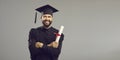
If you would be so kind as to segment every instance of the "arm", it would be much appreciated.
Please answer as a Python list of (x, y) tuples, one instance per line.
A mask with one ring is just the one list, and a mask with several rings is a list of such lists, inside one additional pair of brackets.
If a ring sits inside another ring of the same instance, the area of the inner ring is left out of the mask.
[(35, 29), (31, 29), (31, 31), (29, 33), (29, 40), (28, 41), (29, 45), (29, 49), (31, 56), (32, 56), (42, 53), (42, 50), (41, 49), (37, 49), (35, 46), (36, 41), (37, 43), (37, 37), (36, 39), (37, 35), (36, 37), (37, 30)]
[(42, 49), (45, 50), (43, 51), (51, 55), (52, 56), (57, 56), (58, 57), (61, 51), (63, 39), (64, 39), (64, 35), (62, 34), (60, 39), (58, 48), (50, 47), (52, 46), (43, 45)]

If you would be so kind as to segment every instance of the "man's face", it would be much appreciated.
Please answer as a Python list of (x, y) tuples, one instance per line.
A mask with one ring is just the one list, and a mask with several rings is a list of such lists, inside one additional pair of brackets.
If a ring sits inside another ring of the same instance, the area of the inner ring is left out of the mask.
[(53, 17), (51, 14), (43, 14), (41, 17), (42, 22), (45, 27), (49, 27), (51, 25)]

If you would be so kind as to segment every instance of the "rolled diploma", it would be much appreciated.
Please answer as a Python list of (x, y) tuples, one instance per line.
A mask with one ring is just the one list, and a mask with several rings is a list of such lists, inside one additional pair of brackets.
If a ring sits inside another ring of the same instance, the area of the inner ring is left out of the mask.
[(56, 37), (56, 42), (59, 42), (60, 38), (64, 28), (64, 26), (61, 26), (58, 33), (59, 35), (61, 35)]

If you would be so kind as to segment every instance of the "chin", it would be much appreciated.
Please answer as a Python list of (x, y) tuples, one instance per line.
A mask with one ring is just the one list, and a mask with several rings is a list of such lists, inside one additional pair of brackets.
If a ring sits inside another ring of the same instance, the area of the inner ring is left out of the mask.
[(45, 27), (50, 27), (50, 25), (42, 25)]

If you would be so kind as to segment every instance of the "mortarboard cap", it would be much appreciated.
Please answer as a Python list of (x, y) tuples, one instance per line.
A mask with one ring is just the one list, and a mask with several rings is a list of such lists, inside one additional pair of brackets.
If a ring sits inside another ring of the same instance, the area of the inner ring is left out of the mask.
[[(35, 10), (43, 14), (49, 14), (54, 15), (52, 14), (59, 11), (53, 7), (49, 5), (45, 5), (36, 9)], [(37, 12), (36, 11), (35, 18), (35, 22), (33, 23), (36, 23), (37, 16)]]

